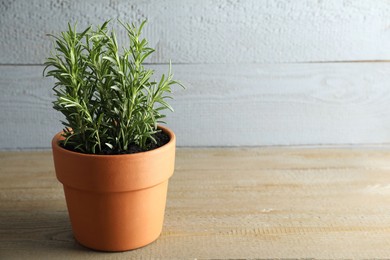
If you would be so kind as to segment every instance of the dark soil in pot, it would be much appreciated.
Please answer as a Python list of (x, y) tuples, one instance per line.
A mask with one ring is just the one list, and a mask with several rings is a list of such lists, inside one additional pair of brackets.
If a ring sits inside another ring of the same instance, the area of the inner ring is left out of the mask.
[[(101, 153), (98, 154), (105, 155), (112, 155), (125, 154), (129, 154), (143, 152), (153, 150), (158, 148), (168, 143), (170, 139), (169, 135), (165, 133), (162, 131), (159, 132), (155, 133), (153, 136), (157, 143), (155, 143), (152, 141), (148, 144), (148, 148), (147, 149), (143, 149), (137, 145), (135, 144), (131, 144), (129, 145), (129, 149), (125, 151), (119, 150), (112, 150), (109, 148), (103, 149)], [(76, 152), (80, 152), (74, 150), (73, 147), (66, 147), (61, 144), (60, 145), (60, 146), (68, 150)]]

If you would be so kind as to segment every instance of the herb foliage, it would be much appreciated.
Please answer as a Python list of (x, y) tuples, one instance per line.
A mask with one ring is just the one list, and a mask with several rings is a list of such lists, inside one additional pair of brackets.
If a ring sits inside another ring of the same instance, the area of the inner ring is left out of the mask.
[(154, 135), (158, 132), (157, 123), (165, 123), (160, 120), (166, 116), (161, 112), (166, 109), (173, 110), (166, 100), (171, 98), (172, 91), (171, 86), (180, 83), (174, 80), (170, 64), (168, 75), (162, 75), (159, 81), (152, 80), (153, 70), (145, 68), (143, 62), (155, 51), (148, 46), (147, 40), (141, 38), (141, 33), (146, 21), (142, 22), (139, 27), (133, 24), (119, 22), (125, 28), (131, 44), (120, 52), (115, 32), (108, 29), (109, 20), (95, 29), (89, 27), (81, 32), (76, 32), (76, 26), (68, 25), (68, 30), (58, 35), (49, 35), (55, 40), (55, 53), (50, 56), (45, 63), (44, 75), (55, 78), (56, 82), (53, 88), (56, 98), (53, 107), (64, 115), (66, 120), (62, 122), (64, 126), (62, 145), (67, 148), (84, 153), (98, 154), (107, 153), (118, 153), (128, 150), (131, 145), (137, 145), (145, 151), (156, 141)]

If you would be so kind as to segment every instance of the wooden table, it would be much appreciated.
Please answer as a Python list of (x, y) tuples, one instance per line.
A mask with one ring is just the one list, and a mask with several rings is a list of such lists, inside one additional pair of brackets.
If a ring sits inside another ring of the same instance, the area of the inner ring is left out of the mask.
[(192, 259), (279, 258), (390, 258), (390, 149), (378, 147), (366, 148), (249, 148), (215, 149), (178, 149), (176, 171), (170, 182), (165, 222), (162, 235), (157, 241), (141, 249), (120, 253), (106, 253), (93, 251), (80, 246), (73, 238), (61, 185), (55, 180), (51, 152), (0, 152), (0, 259), (129, 259), (133, 258)]

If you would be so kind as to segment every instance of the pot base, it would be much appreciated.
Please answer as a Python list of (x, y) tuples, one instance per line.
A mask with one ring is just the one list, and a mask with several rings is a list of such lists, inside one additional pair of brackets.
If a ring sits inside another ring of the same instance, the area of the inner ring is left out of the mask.
[(70, 187), (64, 186), (64, 190), (73, 231), (76, 240), (84, 246), (95, 250), (104, 251), (125, 251), (134, 249), (148, 245), (157, 239), (161, 234), (164, 216), (166, 196), (167, 192), (168, 180), (152, 187), (140, 190), (126, 192), (106, 193), (100, 193), (75, 189)]

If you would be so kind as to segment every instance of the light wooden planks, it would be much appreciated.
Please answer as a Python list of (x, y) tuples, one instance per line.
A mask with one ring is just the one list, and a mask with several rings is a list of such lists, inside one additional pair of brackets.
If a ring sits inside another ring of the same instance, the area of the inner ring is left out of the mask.
[[(130, 2), (114, 0), (76, 1), (4, 0), (0, 5), (0, 75), (0, 150), (45, 148), (49, 146), (51, 137), (61, 128), (58, 115), (50, 108), (52, 99), (50, 89), (52, 82), (43, 80), (40, 76), (42, 67), (25, 65), (42, 64), (50, 49), (50, 40), (44, 35), (65, 29), (67, 21), (78, 22), (80, 28), (90, 24), (98, 24), (109, 18), (138, 22), (147, 18), (149, 22), (144, 35), (157, 51), (149, 61), (158, 72), (167, 70), (165, 65), (157, 65), (172, 60), (177, 78), (182, 80), (188, 87), (186, 91), (178, 90), (173, 106), (177, 112), (169, 115), (168, 122), (178, 135), (178, 144), (182, 146), (233, 146), (385, 143), (390, 142), (389, 92), (388, 87), (390, 66), (385, 63), (274, 64), (296, 62), (390, 60), (388, 21), (390, 17), (390, 2), (385, 0), (329, 1), (306, 0), (300, 1), (281, 0), (215, 1), (175, 1), (139, 0)], [(119, 29), (119, 41), (125, 41), (124, 31)]]
[[(390, 143), (390, 63), (322, 63), (320, 64), (243, 64), (173, 65), (174, 75), (186, 85), (187, 89), (176, 88), (175, 99), (172, 104), (176, 111), (168, 114), (167, 124), (177, 133), (179, 146), (230, 146), (339, 144)], [(53, 80), (42, 78), (42, 66), (0, 66), (0, 149), (48, 148), (53, 135), (61, 129), (59, 121), (60, 115), (51, 108)], [(167, 65), (153, 65), (157, 75), (167, 71)]]
[(315, 149), (279, 148), (247, 149), (179, 149), (177, 154), (176, 171), (170, 182), (164, 228), (161, 237), (151, 245), (134, 251), (114, 254), (97, 252), (83, 248), (74, 241), (68, 219), (61, 186), (55, 179), (51, 152), (0, 153), (0, 259), (133, 259), (208, 259), (317, 258), (321, 259), (386, 258), (390, 255), (390, 150), (386, 148), (365, 148), (357, 149)]
[[(176, 63), (238, 63), (324, 61), (379, 60), (390, 60), (390, 55), (388, 22), (390, 18), (390, 2), (385, 0), (368, 0), (348, 1), (330, 0), (324, 1), (310, 0), (296, 1), (286, 0), (278, 1), (270, 0), (228, 1), (224, 0), (212, 1), (152, 0), (148, 1), (88, 0), (80, 1), (2, 0), (0, 6), (0, 64), (42, 64), (50, 49), (50, 40), (44, 34), (65, 30), (67, 21), (73, 22), (78, 21), (79, 29), (91, 24), (99, 24), (106, 20), (119, 18), (125, 21), (140, 21), (147, 18), (149, 22), (144, 34), (158, 53), (149, 61), (153, 63), (165, 63), (171, 60)], [(119, 38), (120, 42), (125, 38), (123, 30), (119, 30)]]

